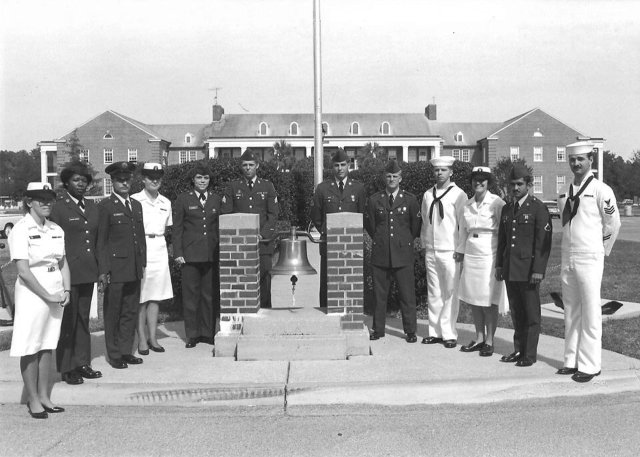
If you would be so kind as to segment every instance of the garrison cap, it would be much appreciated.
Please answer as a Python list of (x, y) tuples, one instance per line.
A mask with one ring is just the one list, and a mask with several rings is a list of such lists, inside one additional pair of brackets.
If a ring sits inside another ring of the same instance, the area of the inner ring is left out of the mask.
[(148, 178), (152, 179), (159, 179), (164, 175), (164, 171), (162, 165), (158, 163), (149, 162), (145, 163), (141, 172), (142, 176), (150, 177)]
[(509, 175), (509, 179), (514, 180), (525, 178), (531, 178), (531, 173), (527, 167), (523, 163), (517, 162), (513, 165)]
[(54, 200), (56, 196), (55, 192), (52, 189), (50, 184), (45, 182), (29, 182), (25, 194), (27, 197), (39, 200)]
[(401, 172), (401, 168), (396, 160), (390, 160), (386, 166), (385, 167), (384, 172), (387, 173), (396, 173)]
[(587, 141), (579, 141), (566, 146), (566, 151), (568, 156), (583, 154), (587, 154), (593, 152), (594, 144)]
[(118, 174), (131, 174), (135, 171), (136, 167), (133, 163), (125, 161), (119, 161), (121, 162), (116, 162), (106, 167), (105, 172), (112, 176)]
[(349, 159), (346, 153), (343, 149), (338, 149), (336, 153), (331, 157), (332, 162), (342, 162), (349, 161)]
[(63, 184), (65, 184), (76, 174), (84, 177), (87, 179), (87, 183), (91, 183), (93, 178), (91, 172), (89, 168), (85, 163), (79, 162), (74, 162), (69, 165), (62, 170), (60, 174), (60, 179)]
[(439, 156), (441, 157), (436, 157), (431, 159), (430, 161), (432, 166), (437, 167), (452, 167), (455, 161), (455, 158), (451, 156)]
[(246, 149), (240, 158), (243, 161), (252, 161), (257, 162), (257, 159), (254, 154), (252, 150), (248, 149)]

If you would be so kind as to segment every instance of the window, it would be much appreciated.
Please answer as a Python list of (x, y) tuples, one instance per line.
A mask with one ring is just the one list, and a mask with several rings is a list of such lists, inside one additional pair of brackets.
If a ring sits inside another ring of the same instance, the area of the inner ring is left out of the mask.
[(459, 132), (454, 135), (454, 141), (457, 142), (463, 142), (463, 136), (462, 132)]
[(322, 131), (323, 135), (329, 135), (329, 124), (326, 122), (322, 122)]
[(268, 126), (265, 122), (261, 122), (259, 126), (259, 134), (260, 136), (264, 136), (268, 135)]
[(351, 129), (350, 133), (353, 135), (359, 135), (359, 123), (357, 122), (353, 122), (351, 125)]
[(418, 153), (418, 161), (423, 162), (429, 161), (428, 160), (428, 155), (427, 150), (423, 149), (420, 149)]
[(463, 149), (461, 152), (461, 160), (465, 162), (469, 162), (470, 160), (470, 152), (472, 152), (468, 149)]
[(89, 149), (81, 149), (78, 155), (78, 160), (81, 162), (89, 163)]
[(113, 149), (104, 149), (103, 152), (104, 162), (105, 164), (109, 164), (113, 163)]
[(540, 194), (543, 193), (543, 177), (541, 176), (534, 176), (533, 179), (534, 184), (533, 189), (534, 187), (534, 193)]
[(380, 130), (382, 135), (390, 135), (390, 124), (386, 121), (381, 124), (381, 128)]
[(454, 159), (459, 160), (460, 160), (461, 154), (460, 156), (460, 151), (459, 149), (455, 149), (452, 151), (452, 155)]
[(556, 193), (560, 193), (564, 187), (565, 185), (565, 176), (556, 176)]
[(111, 194), (113, 190), (112, 183), (110, 178), (106, 177), (103, 182), (104, 195), (106, 196)]
[(560, 162), (565, 162), (566, 160), (566, 151), (565, 147), (557, 147), (557, 161)]
[(108, 130), (103, 137), (103, 139), (113, 139), (113, 137)]
[(533, 158), (534, 162), (542, 162), (543, 160), (543, 147), (534, 147), (533, 150)]
[(357, 168), (356, 157), (356, 152), (352, 149), (350, 149), (345, 151), (347, 154), (349, 160), (348, 161), (348, 166), (350, 170), (353, 170)]
[(289, 135), (294, 136), (300, 135), (299, 134), (299, 126), (296, 122), (292, 122), (290, 125), (289, 131)]
[(181, 150), (179, 154), (179, 164), (183, 164), (183, 163), (195, 161), (197, 160), (197, 151), (193, 150), (187, 151), (189, 150)]
[(542, 137), (544, 136), (542, 132), (541, 132), (539, 128), (538, 127), (534, 133), (533, 132), (533, 137)]
[(517, 146), (515, 146), (510, 147), (510, 157), (511, 161), (514, 161), (519, 159), (519, 147)]
[(396, 160), (397, 158), (397, 151), (394, 149), (390, 149), (388, 152), (388, 159), (391, 160)]
[(186, 144), (190, 144), (191, 142), (192, 136), (190, 134), (186, 134), (185, 137), (185, 142)]
[(138, 158), (137, 153), (137, 149), (128, 149), (128, 161), (130, 162), (137, 163)]

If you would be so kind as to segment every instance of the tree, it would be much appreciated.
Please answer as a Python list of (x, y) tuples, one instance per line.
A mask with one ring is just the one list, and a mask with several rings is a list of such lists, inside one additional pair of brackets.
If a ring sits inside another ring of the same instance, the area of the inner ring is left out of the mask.
[(509, 175), (512, 168), (515, 163), (520, 163), (526, 166), (530, 173), (533, 175), (533, 168), (527, 165), (525, 159), (517, 159), (513, 161), (508, 157), (504, 157), (498, 160), (492, 171), (496, 179), (496, 185), (500, 193), (500, 196), (507, 201), (509, 201)]
[(383, 148), (376, 142), (373, 143), (369, 142), (359, 149), (356, 158), (357, 163), (359, 168), (362, 167), (368, 167), (372, 166), (377, 162), (386, 163), (388, 159), (388, 155), (387, 151)]
[(98, 173), (93, 167), (91, 163), (81, 156), (84, 148), (82, 144), (81, 144), (77, 135), (77, 130), (74, 130), (66, 141), (66, 155), (68, 160), (62, 165), (62, 169), (63, 169), (75, 163), (84, 163), (89, 169), (93, 180), (86, 193), (88, 196), (103, 195), (102, 187), (101, 183), (95, 180), (95, 178)]
[(278, 141), (273, 144), (273, 156), (271, 160), (275, 164), (277, 169), (281, 171), (290, 171), (293, 166), (295, 162), (295, 158), (294, 151), (290, 144), (286, 142), (287, 141), (283, 139)]
[(0, 195), (5, 196), (9, 196), (17, 200), (23, 196), (29, 182), (40, 180), (40, 163), (39, 150), (35, 149), (30, 152), (23, 150), (17, 152), (9, 151), (0, 151)]

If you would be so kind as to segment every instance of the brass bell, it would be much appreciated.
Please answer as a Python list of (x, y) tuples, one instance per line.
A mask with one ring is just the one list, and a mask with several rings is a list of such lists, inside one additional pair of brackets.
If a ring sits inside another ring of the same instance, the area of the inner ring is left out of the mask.
[(311, 275), (318, 273), (311, 265), (308, 259), (306, 240), (297, 237), (296, 227), (291, 227), (290, 238), (281, 240), (279, 250), (279, 258), (276, 265), (270, 271), (271, 275)]

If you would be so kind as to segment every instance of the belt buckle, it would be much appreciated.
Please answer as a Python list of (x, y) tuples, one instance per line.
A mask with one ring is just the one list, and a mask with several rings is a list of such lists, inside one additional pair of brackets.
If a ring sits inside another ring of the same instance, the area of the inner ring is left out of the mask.
[(56, 271), (56, 270), (55, 266), (49, 266), (47, 270), (48, 272), (52, 272)]

